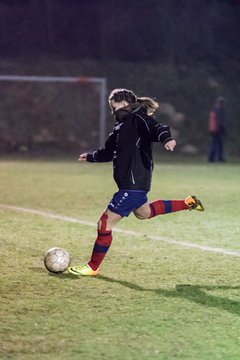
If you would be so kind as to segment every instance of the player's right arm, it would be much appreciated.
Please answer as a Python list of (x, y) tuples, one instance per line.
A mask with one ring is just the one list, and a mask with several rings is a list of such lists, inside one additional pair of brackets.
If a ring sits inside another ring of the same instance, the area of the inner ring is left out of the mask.
[(78, 159), (80, 162), (87, 161), (87, 155), (89, 154), (85, 153), (82, 153), (84, 154), (79, 155), (79, 159)]
[(107, 162), (112, 161), (116, 143), (116, 133), (113, 131), (114, 132), (110, 133), (107, 139), (104, 147), (97, 150), (91, 153), (84, 153), (79, 156), (79, 161), (98, 162)]

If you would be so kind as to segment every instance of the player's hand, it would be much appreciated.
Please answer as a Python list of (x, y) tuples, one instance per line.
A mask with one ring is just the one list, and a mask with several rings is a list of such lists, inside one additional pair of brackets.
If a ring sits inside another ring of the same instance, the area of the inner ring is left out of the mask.
[(164, 146), (166, 150), (168, 150), (173, 151), (176, 145), (176, 141), (175, 140), (171, 140), (167, 142)]
[(82, 153), (84, 154), (79, 155), (79, 159), (77, 159), (81, 162), (88, 160), (87, 159), (87, 153)]

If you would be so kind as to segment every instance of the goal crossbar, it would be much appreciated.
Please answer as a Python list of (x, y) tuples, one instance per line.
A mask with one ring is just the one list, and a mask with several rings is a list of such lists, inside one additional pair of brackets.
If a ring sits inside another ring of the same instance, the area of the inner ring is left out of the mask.
[(59, 76), (35, 76), (13, 75), (0, 75), (0, 81), (5, 81), (12, 82), (16, 81), (23, 82), (58, 82), (73, 83), (77, 82), (86, 83), (96, 83), (100, 85), (99, 109), (99, 146), (102, 147), (105, 141), (106, 121), (106, 99), (107, 83), (106, 78), (92, 77), (87, 77), (79, 76), (75, 77)]

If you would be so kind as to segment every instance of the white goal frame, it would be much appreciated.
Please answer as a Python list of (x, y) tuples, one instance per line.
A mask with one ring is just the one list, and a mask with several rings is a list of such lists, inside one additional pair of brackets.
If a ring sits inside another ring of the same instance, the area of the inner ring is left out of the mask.
[(56, 82), (61, 82), (74, 83), (78, 82), (83, 83), (95, 83), (100, 85), (99, 108), (99, 147), (103, 147), (105, 142), (106, 122), (106, 101), (107, 83), (106, 78), (90, 77), (86, 77), (80, 76), (76, 77), (54, 76), (32, 76), (10, 75), (0, 75), (0, 82), (7, 81), (12, 82), (16, 81), (23, 82), (47, 82), (51, 83)]

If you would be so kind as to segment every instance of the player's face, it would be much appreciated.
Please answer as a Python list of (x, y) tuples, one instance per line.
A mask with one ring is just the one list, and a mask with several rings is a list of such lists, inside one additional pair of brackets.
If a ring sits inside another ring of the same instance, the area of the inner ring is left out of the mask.
[(112, 114), (116, 114), (114, 113), (119, 109), (128, 105), (129, 103), (124, 100), (119, 102), (117, 102), (112, 99), (113, 100), (109, 100), (109, 105), (112, 111)]
[(109, 100), (109, 105), (111, 109), (112, 114), (114, 114), (115, 113), (117, 109), (116, 108), (116, 102), (113, 100)]

